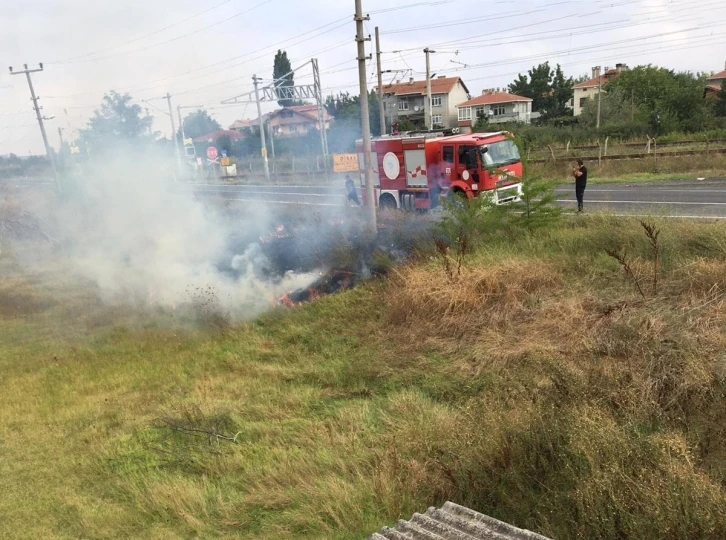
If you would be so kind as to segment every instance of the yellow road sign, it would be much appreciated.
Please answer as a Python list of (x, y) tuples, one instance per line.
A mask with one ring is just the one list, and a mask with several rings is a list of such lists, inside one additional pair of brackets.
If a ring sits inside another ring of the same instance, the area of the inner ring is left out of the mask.
[(267, 150), (266, 148), (262, 148), (262, 156), (263, 158), (267, 158)]
[(193, 139), (191, 138), (185, 138), (183, 142), (184, 145), (187, 146), (193, 146)]
[(80, 148), (75, 146), (71, 147), (70, 148), (70, 153), (73, 154), (80, 154)]
[(230, 161), (229, 157), (224, 157), (220, 159), (221, 166), (225, 166), (225, 167), (230, 165)]
[(333, 156), (334, 172), (353, 172), (359, 170), (358, 159), (358, 154), (334, 154)]

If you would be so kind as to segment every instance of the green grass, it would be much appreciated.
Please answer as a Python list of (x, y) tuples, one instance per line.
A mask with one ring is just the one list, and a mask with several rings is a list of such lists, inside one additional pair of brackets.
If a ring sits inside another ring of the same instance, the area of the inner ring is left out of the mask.
[(435, 259), (402, 269), (391, 278), (301, 308), (274, 311), (254, 322), (209, 330), (195, 328), (166, 311), (105, 306), (90, 287), (60, 268), (31, 273), (16, 264), (7, 248), (0, 257), (0, 496), (0, 538), (305, 538), (362, 539), (378, 528), (449, 499), (554, 538), (726, 538), (726, 431), (723, 426), (726, 382), (723, 360), (726, 277), (726, 228), (719, 223), (662, 223), (659, 293), (643, 300), (604, 249), (625, 246), (647, 292), (652, 281), (648, 245), (636, 221), (594, 216), (562, 222), (560, 228), (514, 239), (494, 238), (468, 260), (461, 280), (448, 280)]
[[(726, 174), (726, 155), (720, 154), (705, 156), (690, 156), (659, 158), (656, 162), (655, 158), (610, 161), (603, 161), (601, 165), (597, 164), (597, 159), (584, 160), (589, 172), (588, 183), (630, 183), (685, 180), (693, 180), (697, 178), (722, 177)], [(530, 168), (533, 173), (548, 179), (569, 182), (571, 178), (572, 163), (533, 163)]]

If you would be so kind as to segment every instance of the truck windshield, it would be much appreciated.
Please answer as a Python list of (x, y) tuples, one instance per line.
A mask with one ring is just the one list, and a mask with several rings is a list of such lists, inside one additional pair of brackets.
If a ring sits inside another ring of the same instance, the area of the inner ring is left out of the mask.
[(482, 162), (487, 169), (494, 168), (516, 163), (520, 162), (520, 155), (516, 145), (511, 139), (493, 143), (480, 147)]

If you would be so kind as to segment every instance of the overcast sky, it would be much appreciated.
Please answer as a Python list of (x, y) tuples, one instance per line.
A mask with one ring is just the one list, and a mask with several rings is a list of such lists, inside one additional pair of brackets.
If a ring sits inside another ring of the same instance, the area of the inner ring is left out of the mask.
[[(318, 57), (325, 94), (357, 90), (354, 0), (35, 0), (31, 2), (0, 0), (0, 147), (0, 154), (43, 153), (42, 143), (24, 76), (10, 76), (6, 66), (45, 64), (45, 71), (32, 76), (45, 116), (55, 116), (47, 125), (52, 146), (58, 146), (58, 127), (63, 128), (65, 137), (82, 127), (108, 90), (127, 92), (155, 117), (155, 130), (170, 133), (166, 102), (160, 97), (171, 92), (174, 106), (204, 105), (226, 129), (236, 118), (256, 118), (254, 106), (221, 107), (219, 101), (251, 90), (252, 74), (271, 79), (274, 53), (279, 48), (287, 50), (294, 67)], [(604, 0), (582, 1), (548, 0), (363, 0), (364, 11), (372, 17), (365, 27), (370, 35), (380, 26), (384, 70), (401, 70), (397, 78), (424, 77), (424, 46), (435, 48), (431, 69), (438, 75), (460, 75), (474, 95), (486, 88), (503, 87), (533, 65), (547, 60), (561, 64), (568, 75), (576, 76), (589, 73), (592, 66), (656, 64), (676, 70), (721, 71), (726, 61), (726, 0)], [(309, 66), (295, 78), (300, 84), (313, 82)], [(374, 61), (368, 68), (370, 88), (374, 83)], [(386, 83), (395, 77), (387, 73)]]

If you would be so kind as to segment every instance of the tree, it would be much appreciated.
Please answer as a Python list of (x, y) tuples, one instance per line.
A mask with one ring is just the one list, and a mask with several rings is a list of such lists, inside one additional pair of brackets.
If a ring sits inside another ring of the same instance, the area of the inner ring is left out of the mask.
[[(294, 87), (294, 74), (286, 51), (278, 50), (274, 60), (273, 78), (277, 86)], [(278, 104), (282, 107), (288, 107), (296, 104), (295, 100), (287, 99), (278, 99)]]
[(104, 96), (100, 108), (95, 111), (86, 128), (81, 130), (81, 138), (87, 146), (94, 149), (107, 148), (115, 145), (147, 143), (154, 139), (151, 130), (153, 118), (147, 115), (143, 117), (141, 106), (132, 103), (132, 97), (128, 94), (122, 94), (112, 91)]
[(559, 63), (554, 72), (551, 84), (551, 101), (547, 116), (551, 118), (566, 116), (573, 113), (568, 106), (574, 95), (574, 82), (572, 78), (566, 78)]
[(549, 61), (529, 69), (528, 76), (522, 74), (508, 87), (511, 93), (530, 98), (533, 100), (532, 106), (534, 111), (539, 112), (546, 118), (565, 116), (572, 113), (567, 105), (574, 95), (574, 83), (571, 77), (566, 79), (559, 63), (554, 71), (550, 68)]
[(714, 112), (717, 116), (722, 117), (726, 117), (726, 78), (722, 82), (720, 90), (716, 94), (716, 102), (714, 106)]
[(189, 114), (183, 119), (184, 133), (187, 138), (195, 138), (221, 130), (221, 125), (204, 110), (201, 109), (197, 111)]
[[(335, 122), (331, 126), (329, 139), (331, 148), (341, 152), (353, 150), (357, 139), (362, 137), (360, 96), (353, 96), (345, 92), (334, 96), (330, 95), (326, 99), (325, 105), (329, 113), (335, 118)], [(380, 120), (377, 94), (373, 90), (369, 96), (369, 114), (372, 136), (380, 136)]]
[(624, 97), (636, 105), (636, 119), (642, 123), (653, 122), (658, 114), (660, 118), (660, 132), (666, 132), (677, 130), (682, 130), (691, 132), (700, 130), (706, 127), (708, 120), (708, 107), (703, 98), (703, 89), (706, 84), (706, 76), (685, 72), (681, 73), (648, 64), (624, 71), (617, 77), (610, 80), (604, 87), (607, 92), (619, 90)]
[[(600, 110), (601, 125), (606, 125), (630, 121), (633, 114), (630, 97), (625, 97), (620, 89), (612, 88), (609, 92), (602, 92), (600, 102)], [(595, 128), (597, 124), (597, 113), (598, 105), (597, 94), (594, 99), (588, 99), (579, 118), (579, 124), (585, 127), (591, 128)]]
[(215, 144), (217, 148), (220, 152), (225, 152), (228, 156), (232, 156), (232, 140), (229, 135), (222, 135), (216, 139)]

